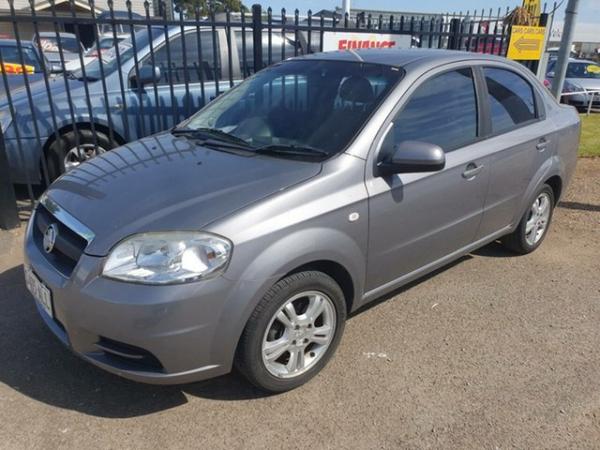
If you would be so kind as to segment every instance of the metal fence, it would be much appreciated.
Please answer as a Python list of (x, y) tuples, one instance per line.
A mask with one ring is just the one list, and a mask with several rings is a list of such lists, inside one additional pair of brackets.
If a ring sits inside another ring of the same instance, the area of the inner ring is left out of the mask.
[[(266, 66), (290, 57), (324, 50), (328, 33), (344, 32), (407, 36), (411, 47), (452, 49), (506, 55), (511, 27), (504, 22), (508, 11), (442, 14), (431, 17), (379, 16), (358, 16), (294, 11), (290, 16), (285, 9), (276, 14), (271, 8), (264, 10), (258, 5), (243, 13), (209, 11), (205, 14), (199, 9), (178, 12), (176, 17), (154, 16), (148, 1), (144, 2), (145, 16), (134, 14), (128, 1), (126, 11), (115, 11), (110, 0), (108, 11), (98, 15), (92, 0), (88, 11), (72, 0), (60, 7), (51, 0), (49, 11), (37, 12), (33, 0), (29, 12), (17, 11), (9, 0), (9, 10), (0, 16), (0, 29), (13, 37), (0, 41), (0, 228), (19, 224), (11, 185), (18, 183), (17, 196), (23, 209), (33, 204), (41, 190), (64, 171), (95, 155), (144, 136), (168, 129), (241, 80)], [(156, 11), (168, 11), (162, 1)], [(92, 48), (86, 51), (82, 41)]]

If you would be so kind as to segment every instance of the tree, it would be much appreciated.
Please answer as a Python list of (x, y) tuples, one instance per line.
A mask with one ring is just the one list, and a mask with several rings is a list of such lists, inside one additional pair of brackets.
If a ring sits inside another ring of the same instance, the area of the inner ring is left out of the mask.
[(199, 16), (206, 16), (210, 14), (210, 7), (213, 6), (215, 12), (223, 12), (227, 10), (234, 12), (245, 12), (249, 10), (243, 5), (241, 0), (175, 0), (174, 2), (176, 6), (176, 11), (181, 11), (185, 14), (191, 16), (195, 15), (196, 8), (199, 8)]

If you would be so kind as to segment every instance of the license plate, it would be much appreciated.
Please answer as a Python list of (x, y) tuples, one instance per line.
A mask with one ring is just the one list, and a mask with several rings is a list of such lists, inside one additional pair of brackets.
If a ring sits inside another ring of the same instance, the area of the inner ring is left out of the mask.
[(51, 291), (47, 288), (33, 272), (30, 267), (25, 266), (25, 279), (27, 288), (44, 311), (52, 318), (53, 316), (53, 311)]

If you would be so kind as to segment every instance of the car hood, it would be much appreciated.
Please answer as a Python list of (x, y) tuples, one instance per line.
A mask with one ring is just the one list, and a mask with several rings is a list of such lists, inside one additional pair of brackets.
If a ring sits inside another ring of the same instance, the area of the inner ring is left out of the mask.
[(584, 89), (589, 90), (600, 90), (600, 79), (588, 78), (568, 78), (567, 80), (572, 83)]
[(85, 251), (90, 255), (105, 256), (119, 240), (136, 233), (155, 231), (200, 230), (208, 224), (250, 204), (317, 175), (321, 169), (321, 163), (295, 161), (259, 155), (244, 156), (205, 148), (185, 138), (163, 133), (124, 146), (97, 157), (62, 176), (49, 188), (47, 195), (62, 208), (91, 230), (95, 235)]

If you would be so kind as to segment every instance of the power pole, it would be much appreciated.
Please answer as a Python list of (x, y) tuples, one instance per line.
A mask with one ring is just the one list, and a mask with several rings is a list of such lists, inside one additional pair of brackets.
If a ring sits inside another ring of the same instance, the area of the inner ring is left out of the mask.
[(551, 87), (551, 91), (556, 98), (560, 99), (564, 82), (573, 39), (574, 29), (579, 3), (579, 0), (569, 0), (565, 12), (565, 18), (562, 38), (557, 61), (555, 68), (555, 73)]
[(350, 0), (343, 0), (342, 5), (342, 14), (350, 14)]

